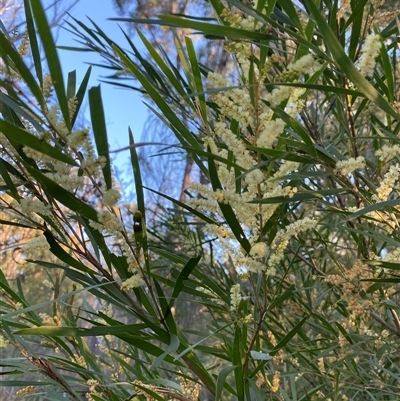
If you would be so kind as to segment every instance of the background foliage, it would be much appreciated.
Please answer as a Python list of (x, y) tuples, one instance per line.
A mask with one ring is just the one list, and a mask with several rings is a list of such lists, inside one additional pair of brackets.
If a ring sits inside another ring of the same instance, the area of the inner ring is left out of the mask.
[[(397, 400), (399, 373), (398, 227), (399, 131), (398, 12), (382, 9), (379, 1), (269, 2), (261, 0), (252, 5), (235, 0), (210, 0), (211, 16), (162, 15), (150, 20), (129, 18), (148, 52), (144, 57), (126, 33), (126, 44), (115, 43), (96, 25), (75, 20), (71, 25), (83, 50), (101, 53), (112, 83), (141, 91), (149, 107), (176, 138), (178, 145), (162, 147), (161, 154), (185, 155), (197, 176), (178, 201), (158, 188), (148, 188), (136, 150), (143, 144), (135, 144), (129, 128), (131, 168), (136, 190), (136, 206), (120, 202), (120, 188), (113, 175), (100, 87), (87, 88), (91, 67), (79, 84), (75, 72), (63, 74), (44, 8), (36, 1), (24, 0), (28, 35), (18, 43), (4, 28), (0, 34), (1, 77), (0, 200), (2, 230), (9, 232), (7, 247), (1, 250), (0, 311), (3, 387), (20, 388), (16, 394), (34, 400), (172, 400), (367, 400)], [(223, 73), (199, 53), (198, 37), (218, 43), (230, 57)], [(175, 48), (168, 53), (139, 31), (142, 24), (170, 29)], [(48, 273), (41, 296), (26, 296), (30, 278), (23, 270)], [(76, 121), (85, 98), (89, 101), (92, 134)], [(158, 205), (146, 204), (146, 190), (165, 199)], [(6, 267), (11, 259), (21, 267), (21, 274), (9, 278), (14, 268)], [(24, 56), (32, 55), (33, 69), (28, 68)], [(43, 46), (45, 64), (39, 50)]]

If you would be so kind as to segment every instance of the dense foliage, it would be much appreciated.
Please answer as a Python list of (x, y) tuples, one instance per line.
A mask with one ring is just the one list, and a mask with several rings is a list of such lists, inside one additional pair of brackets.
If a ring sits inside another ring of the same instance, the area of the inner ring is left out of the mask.
[[(132, 133), (128, 128), (132, 171), (136, 194), (136, 206), (121, 202), (121, 189), (113, 174), (100, 86), (87, 89), (91, 67), (78, 86), (75, 71), (64, 76), (43, 7), (36, 0), (25, 0), (27, 34), (19, 44), (3, 29), (0, 35), (1, 76), (0, 165), (0, 223), (7, 234), (7, 246), (2, 251), (3, 268), (0, 272), (0, 340), (3, 387), (21, 387), (16, 394), (35, 400), (248, 400), (399, 400), (399, 244), (400, 116), (398, 50), (398, 12), (380, 12), (380, 1), (259, 1), (252, 5), (236, 0), (209, 0), (215, 17), (164, 15), (150, 21), (130, 19), (148, 53), (145, 57), (126, 34), (126, 46), (112, 41), (97, 25), (71, 24), (82, 49), (101, 54), (115, 84), (142, 91), (151, 110), (177, 138), (180, 146), (161, 148), (160, 154), (171, 152), (189, 157), (196, 167), (185, 203), (164, 195), (163, 205), (146, 204), (146, 193), (156, 190), (146, 187)], [(177, 69), (167, 53), (150, 42), (140, 30), (140, 23), (187, 30), (183, 41), (176, 35), (176, 52), (181, 68)], [(231, 73), (222, 75), (198, 60), (196, 39), (220, 41), (232, 59)], [(19, 266), (47, 272), (42, 300), (25, 295), (30, 283), (22, 274), (10, 281), (5, 263), (18, 256)], [(92, 128), (78, 126), (77, 117), (87, 94)], [(24, 61), (27, 54), (34, 60), (31, 70)], [(41, 46), (47, 63), (42, 64)]]

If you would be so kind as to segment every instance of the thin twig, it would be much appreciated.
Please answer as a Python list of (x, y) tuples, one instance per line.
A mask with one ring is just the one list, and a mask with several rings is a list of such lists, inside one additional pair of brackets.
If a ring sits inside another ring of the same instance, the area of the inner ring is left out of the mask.
[(142, 143), (137, 143), (118, 149), (110, 151), (108, 152), (111, 153), (115, 153), (127, 150), (134, 148), (138, 148), (139, 147), (155, 145), (160, 146), (168, 146), (168, 144), (156, 142), (140, 142)]
[(370, 311), (370, 316), (379, 323), (385, 327), (398, 337), (400, 338), (400, 331), (399, 331), (394, 327), (388, 323), (386, 322), (379, 316), (374, 312), (372, 311)]
[(246, 371), (248, 362), (250, 357), (250, 354), (258, 335), (263, 321), (266, 313), (266, 310), (262, 310), (260, 313), (256, 328), (253, 335), (247, 350), (246, 353), (244, 361), (242, 367), (243, 372)]

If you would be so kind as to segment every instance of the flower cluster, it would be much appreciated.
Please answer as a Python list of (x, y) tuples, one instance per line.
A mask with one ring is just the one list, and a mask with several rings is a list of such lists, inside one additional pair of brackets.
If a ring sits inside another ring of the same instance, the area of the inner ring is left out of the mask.
[(143, 279), (140, 274), (141, 273), (136, 273), (122, 283), (121, 288), (123, 290), (128, 290), (142, 286), (145, 284)]
[(286, 124), (282, 119), (278, 118), (274, 120), (270, 120), (270, 113), (265, 113), (260, 116), (261, 124), (259, 136), (256, 143), (257, 146), (263, 148), (271, 148), (276, 141), (278, 137), (282, 134), (285, 128)]
[(19, 203), (15, 201), (12, 202), (12, 206), (24, 216), (31, 216), (32, 213), (38, 214), (44, 216), (50, 216), (52, 209), (49, 204), (45, 205), (42, 201), (31, 196), (29, 196), (20, 199)]
[(223, 116), (228, 116), (234, 118), (239, 122), (245, 125), (252, 125), (254, 122), (254, 110), (251, 101), (250, 94), (245, 90), (241, 88), (235, 88), (233, 84), (226, 79), (222, 74), (216, 73), (208, 73), (208, 80), (209, 88), (212, 90), (219, 91), (214, 94), (211, 97), (218, 105)]
[(394, 144), (390, 146), (384, 145), (374, 153), (382, 162), (387, 162), (393, 159), (398, 156), (400, 156), (400, 146), (395, 144)]
[[(211, 73), (207, 76), (210, 90), (210, 98), (219, 108), (220, 113), (218, 119), (214, 122), (213, 133), (204, 139), (204, 147), (227, 162), (215, 161), (221, 188), (215, 191), (205, 185), (194, 183), (190, 186), (191, 191), (198, 195), (187, 202), (191, 205), (214, 218), (218, 223), (205, 225), (208, 234), (219, 239), (222, 249), (228, 253), (238, 271), (265, 272), (273, 274), (273, 264), (265, 264), (269, 249), (261, 236), (262, 226), (271, 218), (279, 203), (263, 204), (251, 203), (255, 198), (264, 199), (278, 197), (292, 197), (297, 190), (287, 184), (289, 175), (298, 168), (298, 164), (287, 161), (282, 162), (276, 172), (267, 174), (265, 169), (258, 167), (260, 159), (248, 146), (249, 143), (261, 148), (272, 148), (280, 136), (284, 134), (287, 124), (274, 114), (273, 108), (281, 106), (292, 118), (296, 118), (304, 105), (303, 98), (305, 93), (304, 89), (293, 89), (288, 86), (279, 86), (267, 93), (262, 85), (254, 85), (258, 101), (256, 105), (246, 84), (249, 73), (249, 62), (252, 52), (251, 45), (240, 42), (240, 49), (235, 41), (225, 47), (236, 56), (241, 68), (242, 85), (235, 86), (219, 73)], [(237, 246), (235, 237), (221, 215), (220, 207), (221, 203), (231, 206), (251, 245), (251, 251), (247, 254)], [(321, 66), (310, 53), (289, 64), (286, 70), (281, 73), (281, 78), (291, 81), (300, 79), (302, 74), (311, 74), (319, 70)], [(272, 259), (278, 260), (288, 241), (280, 241), (281, 250), (275, 249)], [(263, 80), (256, 67), (252, 72), (255, 82)], [(225, 18), (234, 26), (236, 19), (226, 13)], [(231, 121), (236, 121), (239, 125), (239, 129), (233, 131)], [(227, 159), (232, 158), (237, 168), (232, 168)], [(266, 63), (272, 67), (273, 63)]]
[(282, 259), (285, 250), (289, 242), (292, 237), (297, 237), (301, 233), (315, 228), (318, 222), (316, 219), (305, 217), (307, 218), (300, 219), (293, 223), (289, 225), (283, 230), (280, 231), (276, 236), (271, 246), (273, 250), (270, 255), (268, 259), (268, 263), (269, 271), (273, 272), (276, 265)]
[(9, 341), (4, 338), (3, 335), (0, 335), (0, 348), (4, 348), (8, 346), (9, 345)]
[(229, 23), (231, 27), (238, 28), (250, 31), (257, 30), (262, 24), (254, 18), (250, 16), (246, 15), (246, 18), (243, 18), (243, 14), (239, 11), (235, 13), (231, 10), (225, 9), (222, 11), (221, 16), (225, 21)]
[(389, 196), (393, 191), (394, 184), (399, 180), (400, 174), (400, 167), (397, 163), (396, 165), (391, 165), (388, 172), (384, 176), (384, 177), (376, 191), (376, 194), (372, 195), (372, 199), (378, 202), (387, 200)]
[(218, 295), (206, 288), (202, 287), (196, 287), (196, 290), (205, 294), (209, 296), (211, 301), (217, 304), (219, 304), (221, 305), (225, 303), (220, 299), (219, 299)]
[(25, 397), (31, 395), (35, 393), (35, 386), (29, 385), (31, 386), (28, 386), (24, 387), (16, 392), (16, 395), (20, 397)]
[(180, 376), (179, 380), (180, 380), (181, 393), (185, 396), (185, 399), (191, 400), (195, 400), (199, 399), (199, 397), (201, 389), (201, 385), (197, 382), (195, 380), (191, 379), (191, 375), (190, 374), (186, 376), (188, 377)]
[(230, 291), (231, 303), (231, 308), (230, 306), (231, 311), (236, 312), (240, 303), (240, 302), (242, 299), (242, 297), (240, 293), (240, 284), (236, 284), (232, 286)]
[(35, 237), (33, 238), (27, 243), (23, 246), (23, 250), (29, 253), (33, 253), (45, 251), (50, 249), (50, 247), (45, 237), (43, 236), (38, 236), (40, 237)]
[(372, 76), (376, 64), (375, 60), (379, 53), (382, 43), (379, 36), (373, 34), (369, 34), (365, 39), (364, 43), (361, 49), (361, 55), (359, 59), (358, 65), (361, 73), (365, 76)]
[(349, 174), (353, 172), (358, 169), (362, 169), (365, 168), (366, 164), (365, 158), (363, 156), (359, 156), (356, 158), (350, 158), (346, 160), (342, 160), (337, 162), (335, 167), (334, 172), (338, 174), (345, 175)]
[(121, 197), (121, 195), (119, 191), (115, 189), (110, 189), (103, 194), (102, 201), (105, 206), (112, 206), (116, 205), (116, 204)]
[(98, 397), (102, 394), (98, 391), (99, 387), (99, 383), (100, 384), (97, 380), (93, 379), (89, 379), (86, 383), (89, 388), (88, 391), (88, 393), (86, 393), (86, 397), (88, 400), (89, 401), (94, 401), (96, 400), (92, 397), (93, 395)]
[(356, 260), (353, 266), (348, 269), (343, 270), (342, 274), (334, 274), (328, 275), (324, 278), (325, 282), (338, 287), (342, 293), (342, 299), (346, 301), (349, 314), (341, 324), (346, 328), (353, 329), (358, 325), (358, 329), (368, 328), (369, 314), (371, 307), (379, 301), (375, 299), (374, 294), (367, 296), (363, 294), (368, 294), (367, 290), (370, 285), (370, 279), (378, 276), (378, 273), (372, 271), (364, 264), (360, 260)]

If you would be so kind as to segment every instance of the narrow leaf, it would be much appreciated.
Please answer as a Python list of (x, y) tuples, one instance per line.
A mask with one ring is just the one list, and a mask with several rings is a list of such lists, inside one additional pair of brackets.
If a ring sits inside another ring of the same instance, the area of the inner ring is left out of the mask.
[(0, 55), (6, 64), (10, 59), (14, 66), (9, 66), (14, 69), (15, 69), (22, 78), (29, 88), (32, 93), (35, 97), (39, 104), (43, 107), (45, 103), (42, 93), (40, 88), (28, 67), (26, 66), (21, 57), (2, 32), (0, 32)]
[(182, 270), (181, 271), (177, 279), (176, 280), (172, 296), (171, 297), (169, 303), (169, 307), (172, 308), (172, 306), (182, 290), (184, 286), (185, 281), (188, 279), (192, 271), (195, 269), (199, 262), (201, 258), (200, 254), (199, 256), (191, 258), (186, 264)]
[(66, 95), (64, 81), (61, 67), (55, 44), (45, 12), (40, 1), (29, 0), (32, 8), (36, 23), (36, 26), (42, 42), (48, 66), (52, 79), (53, 84), (57, 97), (59, 106), (65, 122), (66, 126), (70, 131), (71, 127), (71, 123), (69, 114), (68, 101)]
[(97, 214), (96, 210), (79, 199), (59, 185), (43, 174), (37, 170), (33, 168), (26, 163), (24, 163), (26, 167), (30, 173), (42, 186), (42, 188), (61, 203), (66, 206), (79, 215), (85, 216), (89, 219), (97, 222)]
[[(219, 203), (219, 206), (222, 213), (227, 222), (236, 238), (246, 252), (249, 253), (251, 249), (251, 246), (243, 231), (243, 230), (231, 206), (227, 204), (223, 203)], [(219, 180), (217, 170), (214, 161), (210, 158), (208, 165), (209, 165), (210, 179), (214, 192), (222, 188), (221, 184)], [(212, 152), (209, 150), (210, 154)]]
[(62, 248), (54, 238), (52, 234), (47, 230), (44, 234), (47, 241), (50, 246), (50, 251), (59, 259), (67, 265), (75, 268), (80, 271), (92, 274), (96, 273), (86, 266), (80, 262), (75, 259)]
[(0, 174), (4, 181), (6, 185), (8, 190), (9, 190), (13, 197), (15, 199), (16, 199), (18, 202), (21, 198), (14, 184), (13, 180), (12, 180), (2, 159), (0, 157)]
[(24, 0), (24, 5), (25, 15), (30, 46), (36, 74), (41, 84), (43, 84), (43, 80), (42, 61), (36, 34), (36, 30), (34, 24), (32, 12), (29, 0)]
[(91, 118), (94, 136), (98, 154), (99, 156), (103, 156), (106, 160), (105, 165), (102, 169), (107, 189), (112, 189), (111, 163), (109, 153), (109, 149), (106, 126), (105, 119), (104, 110), (101, 97), (101, 91), (100, 86), (91, 88), (89, 91), (89, 101)]
[(271, 356), (275, 356), (279, 350), (285, 346), (300, 330), (301, 328), (308, 318), (307, 316), (306, 316), (285, 336), (283, 338), (269, 353)]
[(276, 307), (283, 303), (285, 300), (289, 298), (295, 289), (295, 285), (291, 285), (285, 292), (271, 302), (268, 307), (268, 310), (272, 310)]
[(131, 159), (131, 163), (134, 175), (135, 185), (137, 200), (138, 209), (141, 213), (144, 219), (146, 214), (143, 188), (143, 184), (141, 174), (139, 160), (136, 150), (134, 139), (132, 132), (130, 127), (128, 128), (129, 134), (130, 153)]
[(75, 113), (72, 117), (71, 122), (71, 126), (74, 127), (80, 108), (81, 108), (86, 91), (90, 76), (92, 67), (90, 66), (85, 74), (77, 93), (76, 94), (77, 104)]
[(145, 330), (146, 326), (143, 324), (131, 324), (127, 325), (123, 324), (124, 325), (102, 326), (98, 326), (90, 328), (69, 327), (65, 326), (60, 327), (50, 326), (42, 326), (23, 329), (14, 333), (17, 335), (33, 335), (54, 336), (52, 337), (61, 336), (83, 337), (94, 336), (116, 335), (123, 333), (140, 333), (141, 330)]
[(69, 156), (63, 153), (59, 149), (41, 141), (39, 138), (33, 135), (27, 131), (10, 123), (9, 121), (0, 120), (0, 130), (10, 141), (17, 142), (21, 145), (29, 147), (35, 150), (53, 158), (57, 160), (62, 161), (71, 165), (77, 166), (77, 163)]
[(268, 354), (262, 352), (258, 352), (253, 350), (250, 353), (252, 358), (256, 360), (260, 360), (267, 361), (273, 359), (271, 358), (273, 357)]
[(234, 365), (229, 365), (225, 367), (219, 372), (217, 379), (216, 386), (216, 388), (215, 401), (219, 401), (222, 400), (222, 392), (227, 380), (226, 380), (230, 373), (238, 367)]
[(75, 96), (76, 86), (76, 70), (75, 70), (68, 73), (67, 88), (67, 99), (70, 99), (74, 97)]
[(158, 369), (167, 356), (171, 355), (176, 352), (179, 347), (180, 343), (179, 339), (176, 335), (172, 334), (171, 335), (171, 341), (170, 345), (166, 348), (165, 352), (156, 358), (149, 369), (152, 370)]
[(343, 72), (357, 87), (364, 95), (367, 98), (373, 102), (384, 111), (396, 119), (400, 119), (400, 116), (369, 82), (365, 78), (357, 69), (354, 64), (349, 58), (345, 52), (342, 46), (320, 12), (313, 0), (303, 0), (312, 13), (313, 17), (317, 23), (319, 29), (322, 33), (326, 43), (333, 57)]
[(234, 372), (235, 376), (235, 381), (238, 400), (244, 400), (244, 392), (245, 390), (244, 385), (244, 381), (242, 364), (241, 349), (242, 337), (242, 333), (241, 329), (238, 324), (235, 329), (235, 332), (232, 352), (233, 352), (232, 362), (235, 366)]

